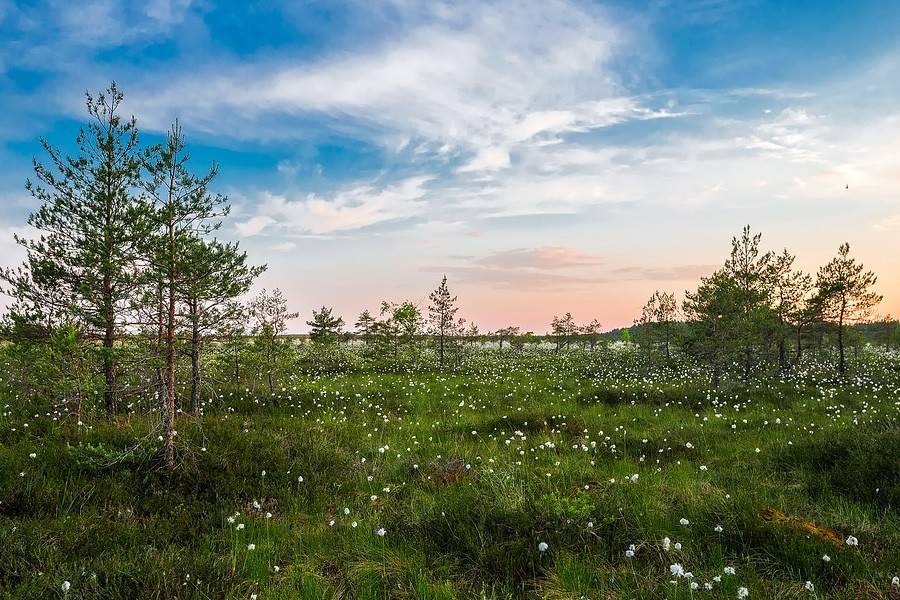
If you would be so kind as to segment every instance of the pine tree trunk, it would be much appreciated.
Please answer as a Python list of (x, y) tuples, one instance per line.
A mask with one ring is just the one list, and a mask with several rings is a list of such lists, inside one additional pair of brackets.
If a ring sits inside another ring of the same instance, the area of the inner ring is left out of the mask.
[[(167, 270), (167, 303), (165, 337), (166, 360), (165, 364), (166, 396), (164, 416), (165, 420), (165, 465), (170, 469), (174, 468), (174, 432), (175, 410), (175, 368), (176, 362), (175, 331), (176, 295), (175, 248), (174, 227), (172, 223), (172, 217), (170, 212), (168, 224), (168, 247), (169, 252)], [(172, 182), (168, 189), (172, 190)]]
[(157, 395), (158, 405), (163, 412), (165, 408), (166, 395), (165, 391), (166, 387), (165, 372), (164, 366), (162, 362), (164, 359), (164, 341), (165, 335), (163, 286), (161, 282), (157, 287), (157, 329), (156, 352), (155, 363), (156, 361), (157, 391)]
[(191, 356), (191, 367), (192, 371), (191, 386), (191, 404), (193, 413), (196, 417), (200, 415), (200, 386), (201, 382), (200, 359), (200, 342), (199, 325), (197, 317), (197, 312), (196, 301), (191, 305), (192, 319)]
[(748, 382), (750, 378), (752, 359), (752, 350), (748, 345), (745, 349), (744, 374), (744, 380)]
[(843, 335), (843, 325), (841, 324), (838, 329), (838, 338), (839, 360), (838, 369), (840, 377), (844, 377), (846, 369), (845, 354)]
[(169, 283), (165, 338), (166, 354), (166, 362), (165, 369), (166, 373), (165, 408), (165, 463), (168, 468), (174, 468), (174, 432), (175, 410), (175, 367), (176, 363), (175, 332), (175, 309), (176, 305), (174, 283), (172, 278)]
[(839, 317), (838, 328), (838, 338), (839, 360), (839, 376), (844, 377), (846, 369), (845, 354), (843, 334), (844, 328), (844, 304), (842, 303)]
[(270, 342), (269, 351), (267, 377), (267, 381), (270, 397), (274, 392), (274, 388), (272, 371), (274, 364), (274, 346), (276, 342), (275, 338), (273, 337)]
[(116, 411), (115, 378), (115, 368), (112, 354), (114, 345), (114, 318), (110, 288), (109, 275), (104, 275), (104, 299), (106, 306), (104, 318), (105, 324), (103, 343), (103, 369), (105, 385), (104, 390), (104, 398), (108, 419), (115, 418)]
[(786, 343), (784, 337), (781, 337), (779, 340), (778, 353), (779, 351), (779, 366), (781, 374), (784, 375), (787, 371), (786, 348)]

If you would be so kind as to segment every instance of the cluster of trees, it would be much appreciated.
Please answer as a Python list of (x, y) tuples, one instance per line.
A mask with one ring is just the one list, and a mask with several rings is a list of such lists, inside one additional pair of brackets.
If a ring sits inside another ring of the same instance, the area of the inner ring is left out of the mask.
[[(718, 385), (724, 376), (734, 374), (745, 380), (760, 374), (785, 374), (798, 364), (806, 348), (822, 349), (826, 340), (833, 340), (836, 373), (842, 377), (846, 374), (848, 338), (855, 337), (859, 325), (867, 322), (874, 308), (883, 298), (873, 290), (878, 277), (851, 256), (848, 243), (841, 244), (834, 258), (812, 275), (795, 268), (796, 257), (787, 250), (778, 253), (761, 250), (761, 234), (754, 234), (748, 225), (740, 235), (733, 238), (730, 255), (721, 268), (701, 281), (696, 290), (686, 292), (680, 308), (674, 292), (655, 291), (650, 297), (632, 327), (621, 330), (621, 340), (636, 343), (645, 353), (648, 363), (690, 357), (706, 365), (713, 385)], [(576, 345), (593, 350), (599, 340), (610, 340), (610, 334), (601, 334), (600, 324), (596, 319), (579, 326), (569, 312), (553, 317), (548, 334), (558, 352)], [(900, 327), (888, 321), (878, 326), (870, 325), (874, 337), (886, 342), (900, 338)], [(504, 342), (515, 344), (520, 332), (518, 327), (506, 327), (489, 334), (503, 347)]]
[(602, 328), (600, 323), (596, 318), (581, 326), (576, 323), (571, 313), (567, 312), (563, 317), (554, 316), (551, 325), (550, 335), (552, 336), (557, 351), (566, 349), (574, 342), (580, 342), (583, 346), (589, 346), (591, 350), (595, 350)]
[(649, 357), (661, 349), (663, 356), (667, 359), (671, 359), (671, 348), (674, 335), (678, 308), (675, 294), (656, 290), (642, 308), (641, 316), (635, 320), (637, 342), (646, 349)]
[(452, 360), (455, 365), (460, 364), (465, 347), (471, 345), (480, 336), (477, 325), (457, 316), (457, 297), (450, 292), (446, 275), (429, 297), (430, 303), (425, 311), (411, 301), (394, 302), (385, 300), (381, 304), (376, 317), (366, 308), (357, 318), (354, 331), (345, 333), (343, 317), (334, 315), (333, 307), (324, 307), (313, 311), (312, 319), (306, 322), (310, 329), (309, 337), (314, 344), (329, 345), (337, 342), (343, 337), (356, 336), (375, 354), (391, 356), (396, 359), (404, 352), (417, 352), (423, 349), (423, 340), (432, 342), (433, 350), (439, 367), (444, 368)]
[[(199, 411), (200, 353), (204, 339), (246, 316), (238, 301), (265, 267), (251, 265), (236, 243), (222, 243), (213, 235), (228, 212), (227, 199), (208, 190), (218, 172), (215, 164), (199, 175), (192, 172), (182, 130), (176, 120), (163, 143), (142, 147), (135, 118), (120, 115), (123, 95), (114, 84), (96, 97), (87, 93), (88, 124), (76, 137), (77, 153), (69, 156), (42, 140), (49, 162), (34, 161), (35, 180), (25, 185), (39, 204), (27, 221), (40, 235), (32, 239), (16, 238), (27, 254), (23, 266), (0, 270), (3, 291), (15, 299), (8, 313), (9, 326), (16, 338), (50, 339), (69, 360), (83, 366), (97, 360), (101, 365), (103, 401), (109, 418), (116, 415), (122, 389), (123, 351), (118, 341), (125, 333), (147, 340), (146, 353), (138, 361), (153, 364), (153, 386), (159, 399), (164, 431), (166, 463), (172, 466), (174, 459), (176, 364), (180, 350), (191, 356), (191, 401), (193, 412)], [(79, 391), (77, 406), (82, 406), (81, 390), (91, 389), (90, 371), (86, 367), (59, 373)]]
[[(684, 320), (680, 342), (684, 351), (708, 365), (713, 384), (717, 386), (724, 374), (736, 372), (745, 380), (761, 371), (774, 370), (783, 375), (798, 363), (813, 334), (818, 345), (827, 332), (835, 339), (837, 373), (843, 377), (846, 372), (846, 352), (848, 327), (866, 320), (882, 297), (872, 289), (878, 278), (850, 255), (849, 244), (842, 244), (834, 258), (819, 269), (815, 277), (794, 268), (795, 257), (786, 250), (780, 253), (764, 252), (760, 249), (761, 235), (752, 233), (748, 225), (732, 242), (731, 254), (721, 269), (702, 279), (697, 289), (686, 293), (682, 308)], [(640, 324), (650, 324), (650, 331), (662, 334), (667, 354), (675, 320), (673, 296), (656, 293), (644, 309)]]

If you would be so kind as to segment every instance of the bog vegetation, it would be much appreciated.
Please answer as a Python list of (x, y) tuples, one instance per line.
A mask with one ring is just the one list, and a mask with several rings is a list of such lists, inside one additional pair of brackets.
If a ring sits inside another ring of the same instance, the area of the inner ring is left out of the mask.
[(40, 205), (28, 221), (38, 234), (19, 241), (28, 254), (23, 266), (0, 271), (4, 291), (13, 299), (4, 318), (0, 367), (0, 598), (703, 598), (900, 598), (900, 331), (893, 321), (870, 322), (877, 303), (876, 278), (843, 245), (814, 275), (797, 271), (789, 251), (770, 252), (748, 227), (735, 237), (724, 265), (679, 300), (674, 292), (654, 291), (632, 328), (604, 332), (597, 318), (580, 325), (569, 312), (549, 319), (549, 332), (524, 332), (513, 324), (488, 333), (461, 316), (465, 312), (444, 276), (423, 306), (407, 300), (385, 300), (347, 321), (327, 305), (310, 311), (307, 337), (286, 335), (297, 314), (277, 288), (245, 299), (261, 270), (235, 243), (215, 236), (228, 211), (227, 199), (212, 192), (217, 167), (196, 173), (177, 121), (162, 145), (142, 146), (135, 119), (121, 116), (122, 94), (114, 87), (87, 99), (88, 121), (70, 157), (48, 145), (27, 186)]

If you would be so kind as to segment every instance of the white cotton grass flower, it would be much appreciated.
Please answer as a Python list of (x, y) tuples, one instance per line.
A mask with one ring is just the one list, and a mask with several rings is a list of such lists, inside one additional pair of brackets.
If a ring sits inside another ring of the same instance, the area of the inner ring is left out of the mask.
[(740, 587), (737, 592), (737, 596), (739, 599), (743, 599), (748, 597), (749, 596), (749, 592), (748, 588), (744, 587)]
[(671, 542), (670, 538), (666, 537), (665, 536), (662, 542), (662, 546), (665, 551), (669, 551), (671, 546)]
[(723, 571), (725, 574), (734, 575), (736, 574), (736, 571), (734, 567), (730, 566), (725, 566), (727, 567), (724, 567)]
[(831, 557), (828, 555), (826, 554), (822, 556), (822, 560), (825, 562), (829, 562), (831, 561)]
[(813, 592), (814, 590), (814, 585), (812, 581), (806, 581), (804, 585), (804, 588), (808, 591)]
[(386, 530), (383, 528), (379, 528), (376, 532), (376, 534), (380, 537), (384, 537), (386, 534)]
[(858, 546), (858, 539), (850, 534), (846, 540), (846, 544), (849, 546)]
[(690, 524), (689, 520), (685, 518), (681, 518), (679, 522), (681, 526), (687, 526)]
[(67, 594), (71, 587), (71, 583), (67, 580), (64, 580), (61, 585), (61, 589), (64, 594)]
[(254, 543), (250, 543), (247, 545), (247, 549), (250, 551), (252, 551), (256, 549), (256, 545)]
[(549, 547), (547, 543), (542, 541), (538, 545), (538, 551), (542, 553), (546, 551)]

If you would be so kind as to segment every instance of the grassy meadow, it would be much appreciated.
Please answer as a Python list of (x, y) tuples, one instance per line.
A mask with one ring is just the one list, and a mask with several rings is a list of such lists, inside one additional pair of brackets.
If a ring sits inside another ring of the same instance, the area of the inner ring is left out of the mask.
[(646, 368), (637, 353), (622, 348), (592, 352), (479, 352), (455, 371), (379, 369), (359, 360), (342, 369), (296, 369), (278, 380), (276, 390), (220, 383), (204, 400), (202, 417), (179, 416), (176, 439), (178, 468), (171, 472), (161, 467), (158, 417), (136, 411), (109, 423), (101, 417), (79, 421), (52, 411), (30, 413), (8, 398), (0, 420), (0, 598), (309, 599), (352, 598), (593, 598), (900, 598), (900, 356), (881, 351), (864, 353), (847, 382), (830, 381), (831, 368), (811, 361), (785, 379), (708, 388), (706, 376), (688, 365)]

